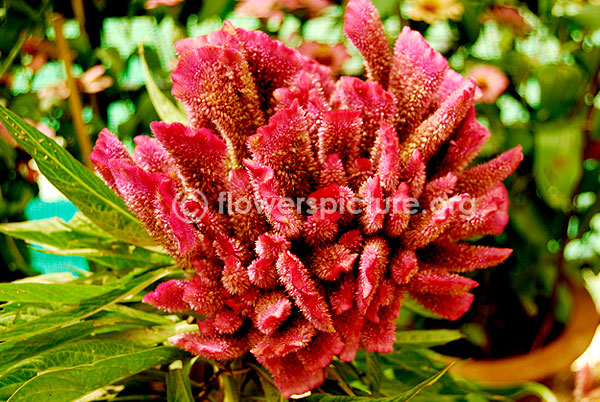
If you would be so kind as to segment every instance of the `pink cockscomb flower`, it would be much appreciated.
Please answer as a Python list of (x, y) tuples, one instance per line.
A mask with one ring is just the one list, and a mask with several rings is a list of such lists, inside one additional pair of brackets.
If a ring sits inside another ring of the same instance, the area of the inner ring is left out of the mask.
[(486, 103), (494, 103), (499, 96), (506, 90), (509, 84), (509, 80), (502, 70), (497, 67), (490, 65), (485, 65), (481, 64), (473, 67), (468, 71), (467, 75), (475, 80), (478, 87), (481, 91), (480, 101)]
[(522, 157), (519, 146), (485, 163), (469, 166), (491, 133), (476, 121), (473, 103), (476, 84), (448, 68), (446, 60), (426, 43), (420, 34), (405, 27), (391, 51), (376, 10), (368, 0), (350, 0), (345, 21), (345, 32), (364, 57), (368, 81), (346, 76), (334, 81), (329, 69), (261, 33), (234, 28), (227, 22), (221, 31), (176, 43), (179, 64), (173, 73), (173, 95), (186, 106), (188, 124), (155, 122), (150, 126), (155, 137), (137, 136), (133, 156), (109, 131), (102, 131), (91, 157), (99, 173), (135, 213), (148, 231), (189, 274), (184, 278), (163, 283), (145, 296), (144, 301), (171, 313), (193, 313), (200, 318), (197, 332), (170, 337), (171, 343), (200, 356), (220, 360), (254, 358), (273, 374), (274, 382), (285, 397), (303, 393), (323, 383), (329, 363), (335, 356), (344, 361), (353, 361), (357, 351), (391, 352), (395, 337), (396, 319), (406, 294), (442, 318), (456, 320), (470, 308), (476, 282), (460, 274), (498, 264), (506, 260), (511, 250), (476, 245), (463, 241), (477, 236), (500, 233), (507, 223), (508, 195), (501, 181), (515, 169)]

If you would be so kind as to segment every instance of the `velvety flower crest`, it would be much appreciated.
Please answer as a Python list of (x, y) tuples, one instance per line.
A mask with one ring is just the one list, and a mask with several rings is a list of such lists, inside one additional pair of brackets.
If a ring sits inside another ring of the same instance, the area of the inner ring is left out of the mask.
[(226, 23), (222, 30), (176, 43), (179, 64), (173, 73), (173, 95), (186, 106), (188, 124), (156, 122), (150, 126), (155, 137), (138, 136), (133, 156), (109, 131), (102, 131), (91, 157), (99, 173), (187, 273), (186, 278), (165, 282), (144, 297), (144, 301), (171, 313), (194, 313), (198, 318), (198, 332), (173, 336), (170, 342), (197, 355), (219, 360), (231, 360), (251, 355), (269, 371), (284, 397), (302, 393), (324, 383), (327, 367), (334, 356), (351, 362), (359, 349), (386, 353), (392, 351), (400, 305), (407, 294), (440, 317), (455, 320), (467, 311), (474, 297), (469, 291), (478, 284), (460, 274), (498, 264), (507, 258), (511, 250), (474, 245), (463, 240), (501, 232), (507, 222), (508, 196), (501, 181), (515, 169), (523, 155), (518, 147), (482, 164), (470, 166), (491, 133), (474, 118), (475, 83), (451, 70), (443, 57), (431, 49), (419, 33), (405, 27), (391, 51), (376, 10), (368, 0), (350, 0), (344, 30), (364, 57), (368, 81), (346, 76), (334, 81), (329, 69), (261, 33), (237, 29)]

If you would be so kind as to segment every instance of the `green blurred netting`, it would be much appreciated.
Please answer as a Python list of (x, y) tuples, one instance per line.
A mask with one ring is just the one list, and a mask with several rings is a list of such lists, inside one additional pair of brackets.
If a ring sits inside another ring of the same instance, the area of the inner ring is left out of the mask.
[(32, 92), (36, 92), (50, 86), (58, 84), (64, 80), (66, 76), (63, 62), (49, 61), (36, 73), (32, 80), (31, 87)]
[(33, 73), (31, 69), (20, 66), (14, 72), (12, 84), (11, 89), (11, 94), (16, 95), (30, 92), (30, 83), (33, 76)]
[(430, 26), (425, 33), (425, 38), (432, 47), (435, 50), (439, 52), (444, 53), (450, 50), (455, 42), (459, 37), (457, 30), (451, 26), (447, 20), (439, 21)]
[(500, 110), (500, 119), (504, 125), (509, 126), (519, 123), (525, 123), (529, 122), (530, 118), (530, 114), (520, 102), (510, 95), (506, 94), (502, 94), (498, 99), (496, 103)]
[(122, 100), (111, 103), (107, 109), (108, 120), (107, 124), (110, 131), (114, 132), (118, 132), (118, 126), (128, 121), (135, 112), (135, 106), (132, 101), (126, 100)]
[[(74, 39), (80, 36), (80, 30), (79, 23), (75, 20), (69, 19), (65, 21), (63, 28), (63, 34), (66, 39)], [(49, 26), (46, 32), (46, 37), (50, 40), (55, 40), (55, 34), (54, 27)]]
[(480, 32), (478, 39), (472, 46), (471, 51), (474, 56), (483, 60), (496, 60), (502, 58), (502, 45), (503, 33), (494, 21), (487, 21), (484, 25)]
[(214, 16), (210, 18), (200, 21), (197, 15), (191, 15), (187, 21), (186, 27), (189, 37), (195, 37), (201, 35), (205, 35), (215, 30), (219, 29), (222, 25), (222, 21), (218, 16)]
[[(157, 52), (163, 69), (167, 70), (175, 56), (173, 48), (173, 42), (175, 23), (170, 17), (165, 17), (159, 25), (153, 16), (137, 16), (132, 18), (124, 17), (118, 17), (108, 18), (103, 21), (103, 27), (101, 33), (101, 46), (104, 48), (112, 47), (116, 49), (124, 60), (128, 58), (136, 52), (138, 45), (141, 44), (154, 48)], [(134, 63), (128, 66), (134, 70), (125, 72), (125, 83), (130, 84), (134, 82), (138, 82), (143, 83), (143, 76), (138, 64)]]

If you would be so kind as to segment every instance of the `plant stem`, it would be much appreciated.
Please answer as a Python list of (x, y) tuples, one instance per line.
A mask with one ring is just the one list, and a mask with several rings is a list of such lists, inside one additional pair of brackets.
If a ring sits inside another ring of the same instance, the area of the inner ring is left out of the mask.
[(63, 34), (64, 17), (56, 13), (52, 20), (55, 31), (57, 45), (59, 54), (64, 63), (67, 79), (67, 85), (70, 93), (68, 99), (76, 135), (78, 145), (81, 155), (82, 162), (92, 171), (94, 166), (91, 164), (90, 157), (92, 146), (82, 114), (83, 110), (82, 102), (75, 79), (72, 74), (72, 68), (71, 51), (68, 43)]
[(84, 6), (83, 0), (72, 0), (71, 3), (72, 9), (80, 28), (80, 35), (89, 43), (89, 38), (86, 29), (85, 11)]
[(6, 58), (0, 67), (0, 77), (1, 79), (8, 70), (12, 64), (14, 60), (20, 51), (26, 39), (28, 34), (27, 29), (23, 29), (20, 34), (18, 39), (16, 43), (10, 51)]
[(239, 402), (239, 397), (237, 393), (236, 386), (233, 376), (226, 374), (221, 374), (218, 379), (220, 388), (223, 394), (223, 402)]

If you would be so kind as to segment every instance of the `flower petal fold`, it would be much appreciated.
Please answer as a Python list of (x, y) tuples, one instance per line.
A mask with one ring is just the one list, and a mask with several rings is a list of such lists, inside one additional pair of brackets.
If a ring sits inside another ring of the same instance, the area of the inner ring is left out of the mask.
[(285, 287), (289, 295), (294, 299), (295, 303), (309, 321), (318, 329), (325, 332), (331, 332), (334, 330), (332, 325), (331, 318), (327, 305), (323, 296), (299, 258), (287, 250), (280, 255), (276, 265), (280, 280)]
[(220, 360), (233, 360), (241, 357), (249, 351), (249, 346), (246, 340), (242, 338), (238, 339), (234, 337), (220, 337), (216, 338), (204, 336), (198, 333), (186, 333), (173, 336), (169, 338), (169, 342), (189, 352), (209, 359)]
[(151, 123), (151, 129), (154, 135), (169, 152), (180, 171), (187, 188), (198, 191), (207, 198), (209, 202), (214, 203), (225, 189), (226, 168), (227, 156), (226, 144), (219, 138), (207, 129), (195, 130), (178, 123), (167, 124), (162, 122)]
[(368, 0), (350, 0), (347, 5), (347, 9), (345, 17), (344, 31), (346, 35), (363, 56), (368, 78), (380, 84), (383, 88), (387, 87), (392, 58), (392, 53), (378, 12), (374, 5)]
[(398, 114), (397, 119), (401, 132), (408, 133), (418, 126), (423, 117), (428, 111), (430, 105), (448, 67), (448, 63), (444, 57), (430, 47), (418, 31), (413, 31), (408, 27), (404, 27), (395, 43), (393, 59), (388, 90), (395, 95), (398, 100)]
[(180, 312), (185, 312), (190, 310), (190, 306), (183, 299), (183, 297), (188, 281), (172, 280), (159, 284), (155, 290), (146, 294), (143, 299), (143, 302), (150, 304), (169, 313)]

